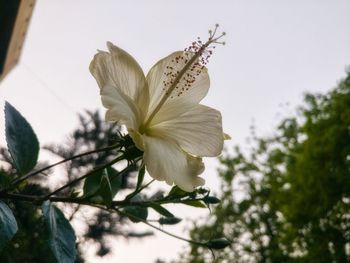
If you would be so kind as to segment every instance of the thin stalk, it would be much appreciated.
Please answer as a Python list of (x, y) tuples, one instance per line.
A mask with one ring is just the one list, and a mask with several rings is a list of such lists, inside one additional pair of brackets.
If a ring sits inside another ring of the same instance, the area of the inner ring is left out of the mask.
[(16, 179), (15, 179), (11, 182), (11, 186), (0, 191), (0, 193), (6, 191), (24, 181), (31, 177), (32, 177), (56, 166), (66, 162), (69, 161), (88, 155), (95, 153), (111, 150), (116, 148), (120, 146), (121, 145), (118, 144), (114, 145), (99, 149), (86, 152), (70, 157), (66, 159), (62, 160), (50, 165), (36, 171), (34, 171), (30, 173)]

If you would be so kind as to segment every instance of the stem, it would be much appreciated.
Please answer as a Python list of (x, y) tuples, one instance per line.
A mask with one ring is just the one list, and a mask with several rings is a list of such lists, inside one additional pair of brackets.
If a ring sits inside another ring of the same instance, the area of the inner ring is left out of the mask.
[[(2, 193), (1, 192), (0, 197), (18, 201), (23, 201), (30, 202), (36, 204), (38, 204), (42, 202), (43, 198), (39, 196), (28, 195), (22, 194), (6, 193)], [(68, 203), (83, 204), (88, 205), (89, 203), (88, 201), (82, 198), (66, 197), (51, 197), (47, 199), (51, 201), (52, 202), (63, 202)]]
[(81, 204), (78, 204), (75, 208), (73, 212), (68, 219), (68, 221), (72, 221), (77, 212), (79, 211)]
[(143, 186), (138, 189), (135, 195), (140, 192), (144, 189), (146, 188), (156, 180), (154, 179), (151, 180), (151, 181), (147, 183)]
[[(0, 198), (7, 198), (13, 200), (21, 201), (25, 201), (33, 203), (40, 203), (44, 200), (48, 200), (52, 202), (58, 202), (71, 203), (89, 205), (99, 205), (101, 204), (94, 203), (84, 198), (78, 197), (65, 197), (51, 196), (45, 199), (41, 196), (26, 195), (24, 194), (9, 193), (3, 192), (5, 193), (0, 193)], [(112, 206), (117, 207), (122, 207), (130, 205), (135, 206), (139, 206), (146, 207), (150, 205), (155, 203), (159, 204), (174, 203), (181, 203), (181, 200), (169, 200), (157, 199), (159, 200), (145, 201), (131, 201), (127, 200), (119, 201), (112, 201)], [(192, 199), (195, 200), (202, 200), (200, 199)], [(125, 172), (124, 170), (120, 173)]]
[(118, 144), (114, 145), (99, 149), (90, 151), (73, 156), (66, 159), (62, 160), (50, 165), (36, 171), (30, 173), (18, 178), (13, 180), (11, 183), (11, 187), (5, 188), (0, 191), (0, 193), (4, 192), (15, 186), (31, 177), (41, 173), (44, 171), (49, 169), (60, 164), (73, 160), (77, 158), (83, 157), (83, 156), (91, 154), (114, 149), (120, 146), (121, 145)]
[[(174, 234), (152, 224), (143, 219), (120, 210), (117, 208), (107, 208), (103, 205), (95, 203), (93, 203), (88, 200), (84, 198), (66, 197), (56, 197), (48, 195), (43, 198), (36, 196), (20, 194), (15, 194), (9, 193), (3, 192), (5, 193), (0, 193), (0, 197), (14, 200), (23, 201), (27, 201), (37, 205), (42, 203), (42, 201), (47, 200), (51, 202), (59, 202), (72, 203), (94, 207), (108, 211), (114, 211), (125, 216), (130, 217), (142, 222), (147, 225), (163, 233), (180, 240), (199, 246), (208, 247), (206, 243), (201, 242), (188, 239), (182, 237)], [(123, 205), (121, 206), (130, 205), (140, 205), (143, 203), (145, 204), (146, 202), (138, 202), (118, 201), (114, 201), (113, 204), (116, 205)], [(149, 185), (152, 181), (151, 182), (146, 185)]]
[(86, 174), (71, 181), (59, 188), (48, 194), (42, 198), (42, 200), (46, 200), (50, 198), (49, 197), (57, 193), (70, 186), (75, 184), (81, 180), (85, 179), (86, 178), (96, 172), (106, 168), (111, 165), (116, 163), (122, 160), (124, 160), (124, 156), (123, 155), (110, 162), (100, 166), (94, 169)]

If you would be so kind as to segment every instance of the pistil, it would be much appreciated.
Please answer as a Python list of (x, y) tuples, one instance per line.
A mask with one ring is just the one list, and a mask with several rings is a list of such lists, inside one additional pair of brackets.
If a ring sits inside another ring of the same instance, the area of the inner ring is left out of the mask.
[[(149, 116), (143, 127), (148, 127), (152, 120), (156, 114), (162, 107), (169, 97), (172, 97), (173, 91), (178, 88), (179, 83), (183, 78), (185, 81), (185, 87), (184, 87), (178, 91), (177, 96), (181, 96), (184, 91), (189, 89), (189, 88), (196, 79), (195, 75), (199, 75), (201, 71), (208, 62), (208, 59), (212, 53), (212, 50), (207, 50), (211, 44), (215, 43), (218, 44), (224, 44), (226, 43), (217, 41), (226, 34), (224, 32), (220, 35), (214, 39), (218, 26), (216, 24), (214, 31), (215, 32), (209, 31), (209, 38), (207, 42), (203, 44), (200, 40), (194, 41), (189, 48), (184, 51), (185, 55), (194, 54), (189, 60), (185, 58), (185, 64), (183, 68), (179, 71), (175, 72), (176, 74), (172, 72), (167, 73), (171, 78), (175, 77), (172, 81), (172, 79), (168, 82), (164, 82), (164, 87), (165, 93), (160, 101), (153, 111)], [(170, 87), (167, 90), (166, 86), (170, 83)], [(168, 69), (172, 70), (174, 68), (167, 66)], [(179, 58), (176, 58), (176, 62), (178, 62)], [(194, 76), (192, 71), (196, 71)], [(197, 66), (200, 69), (196, 69)]]

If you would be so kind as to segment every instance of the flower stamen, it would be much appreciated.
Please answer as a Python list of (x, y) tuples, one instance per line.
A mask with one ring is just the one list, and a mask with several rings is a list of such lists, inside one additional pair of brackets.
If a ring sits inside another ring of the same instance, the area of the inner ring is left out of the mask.
[[(164, 74), (166, 78), (163, 82), (163, 88), (164, 94), (160, 101), (148, 118), (144, 126), (147, 127), (150, 123), (156, 114), (167, 100), (167, 99), (182, 96), (184, 92), (188, 91), (209, 61), (209, 59), (213, 53), (213, 50), (216, 46), (211, 44), (220, 44), (224, 46), (225, 42), (217, 41), (227, 34), (224, 32), (217, 36), (216, 33), (219, 26), (220, 25), (216, 24), (214, 30), (215, 31), (209, 30), (209, 38), (204, 44), (199, 37), (189, 47), (185, 49), (182, 55), (176, 56), (166, 68)], [(179, 68), (182, 64), (183, 68)]]

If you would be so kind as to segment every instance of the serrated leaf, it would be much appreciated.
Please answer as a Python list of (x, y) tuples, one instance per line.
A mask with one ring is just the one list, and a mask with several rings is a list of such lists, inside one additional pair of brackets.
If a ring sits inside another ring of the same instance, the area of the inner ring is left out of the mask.
[(58, 263), (74, 263), (76, 256), (76, 243), (75, 245), (76, 237), (74, 231), (68, 220), (67, 220), (62, 212), (48, 201), (43, 203), (42, 207), (44, 218), (48, 227), (49, 233), (49, 245), (53, 254), (56, 259)]
[(5, 104), (5, 127), (6, 138), (8, 149), (13, 160), (15, 166), (19, 173), (25, 174), (32, 170), (35, 166), (37, 162), (39, 150), (39, 143), (37, 138), (32, 128), (25, 118), (9, 103), (7, 101)]
[(1, 251), (6, 243), (14, 236), (18, 229), (17, 223), (15, 218), (10, 208), (4, 203), (0, 201), (0, 251)]
[(174, 215), (169, 211), (165, 208), (160, 205), (156, 204), (153, 204), (149, 206), (152, 208), (160, 214), (166, 217), (174, 217)]
[(202, 208), (207, 208), (207, 206), (202, 202), (198, 200), (185, 200), (181, 202), (183, 203), (183, 204), (195, 207)]

